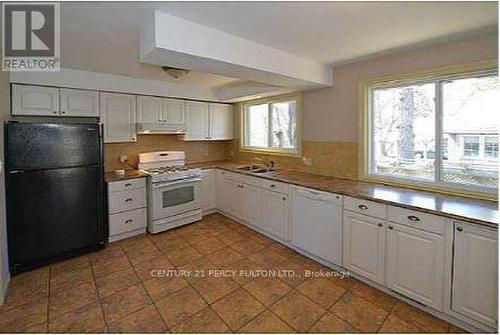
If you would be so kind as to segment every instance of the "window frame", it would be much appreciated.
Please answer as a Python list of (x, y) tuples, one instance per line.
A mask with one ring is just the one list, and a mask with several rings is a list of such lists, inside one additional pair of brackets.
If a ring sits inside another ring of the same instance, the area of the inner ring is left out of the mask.
[[(474, 63), (393, 76), (359, 82), (360, 134), (361, 134), (359, 156), (360, 165), (359, 178), (366, 181), (381, 182), (390, 185), (401, 186), (450, 194), (467, 196), (484, 199), (498, 200), (498, 189), (450, 182), (442, 180), (443, 164), (441, 147), (443, 142), (443, 119), (442, 84), (447, 81), (466, 78), (498, 75), (497, 61), (493, 59)], [(400, 87), (428, 83), (435, 83), (435, 153), (434, 176), (433, 180), (415, 177), (404, 177), (394, 174), (374, 173), (372, 169), (374, 165), (373, 148), (374, 133), (372, 129), (374, 113), (372, 112), (373, 90), (378, 88)]]
[[(285, 95), (253, 100), (242, 103), (240, 116), (241, 122), (240, 151), (276, 155), (299, 157), (302, 151), (302, 100), (300, 94), (289, 94)], [(269, 106), (275, 103), (285, 102), (291, 100), (295, 100), (296, 106), (296, 132), (297, 144), (296, 148), (291, 149), (281, 148), (275, 148), (269, 147), (267, 148), (250, 146), (246, 144), (246, 135), (248, 132), (247, 109), (249, 106), (267, 104), (268, 106), (269, 123), (268, 130), (268, 143), (271, 143), (272, 135), (272, 108)]]

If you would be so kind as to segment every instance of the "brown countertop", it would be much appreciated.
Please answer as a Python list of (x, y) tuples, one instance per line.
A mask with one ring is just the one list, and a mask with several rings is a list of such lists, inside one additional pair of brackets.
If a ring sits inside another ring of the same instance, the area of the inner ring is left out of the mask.
[(115, 174), (114, 171), (106, 172), (105, 175), (105, 181), (107, 182), (111, 182), (125, 180), (138, 178), (142, 178), (147, 176), (146, 174), (138, 170), (125, 170), (125, 175), (121, 176)]
[(381, 184), (364, 182), (292, 171), (283, 171), (279, 170), (271, 173), (258, 174), (239, 171), (235, 169), (244, 163), (218, 161), (217, 162), (195, 163), (191, 165), (205, 169), (212, 168), (218, 168), (238, 173), (247, 174), (271, 180), (279, 181), (309, 188), (377, 202), (422, 211), (447, 217), (452, 219), (463, 220), (496, 228), (500, 222), (500, 217), (498, 209), (498, 203), (491, 201), (485, 201), (468, 198), (398, 187), (389, 186)]

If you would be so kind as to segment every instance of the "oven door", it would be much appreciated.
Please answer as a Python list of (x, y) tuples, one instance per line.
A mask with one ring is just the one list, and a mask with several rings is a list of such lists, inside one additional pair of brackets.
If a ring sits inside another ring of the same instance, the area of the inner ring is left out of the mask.
[(154, 220), (162, 219), (202, 208), (201, 207), (200, 202), (201, 183), (202, 179), (198, 179), (181, 180), (169, 182), (152, 183), (153, 219)]

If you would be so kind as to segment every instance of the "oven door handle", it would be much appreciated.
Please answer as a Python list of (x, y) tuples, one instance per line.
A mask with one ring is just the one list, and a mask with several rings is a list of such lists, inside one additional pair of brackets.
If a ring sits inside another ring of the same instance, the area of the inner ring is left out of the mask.
[(168, 182), (163, 182), (155, 184), (153, 182), (153, 188), (160, 188), (174, 186), (182, 184), (188, 184), (196, 182), (201, 182), (202, 180), (202, 178), (198, 178), (194, 179), (184, 179), (176, 181)]

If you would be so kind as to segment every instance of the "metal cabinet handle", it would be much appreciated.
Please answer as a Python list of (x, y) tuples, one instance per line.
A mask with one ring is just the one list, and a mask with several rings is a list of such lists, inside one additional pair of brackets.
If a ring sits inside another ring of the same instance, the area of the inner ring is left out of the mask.
[(378, 223), (379, 228), (380, 227), (383, 227), (383, 223)]
[(66, 114), (66, 111), (61, 111), (61, 114)]
[(125, 221), (125, 224), (128, 224), (133, 223), (134, 220), (133, 219), (129, 219)]
[(57, 114), (59, 112), (55, 110), (54, 109), (53, 114)]
[(390, 230), (393, 230), (395, 228), (392, 226), (388, 226), (389, 231)]
[(123, 187), (129, 187), (133, 185), (131, 183), (127, 183), (123, 185), (125, 186)]
[(286, 201), (288, 199), (285, 197), (283, 197), (282, 200)]
[(414, 221), (415, 222), (420, 221), (420, 218), (416, 216), (412, 215), (411, 215), (407, 217), (410, 221)]
[(462, 232), (463, 230), (463, 228), (462, 227), (458, 227), (455, 229), (459, 232)]
[(366, 210), (369, 208), (365, 205), (359, 205), (358, 208), (362, 210)]
[(133, 201), (133, 199), (131, 198), (127, 198), (129, 199), (125, 199), (125, 203), (126, 201), (127, 203)]
[(271, 184), (270, 186), (271, 188), (275, 188), (277, 186), (275, 184)]

